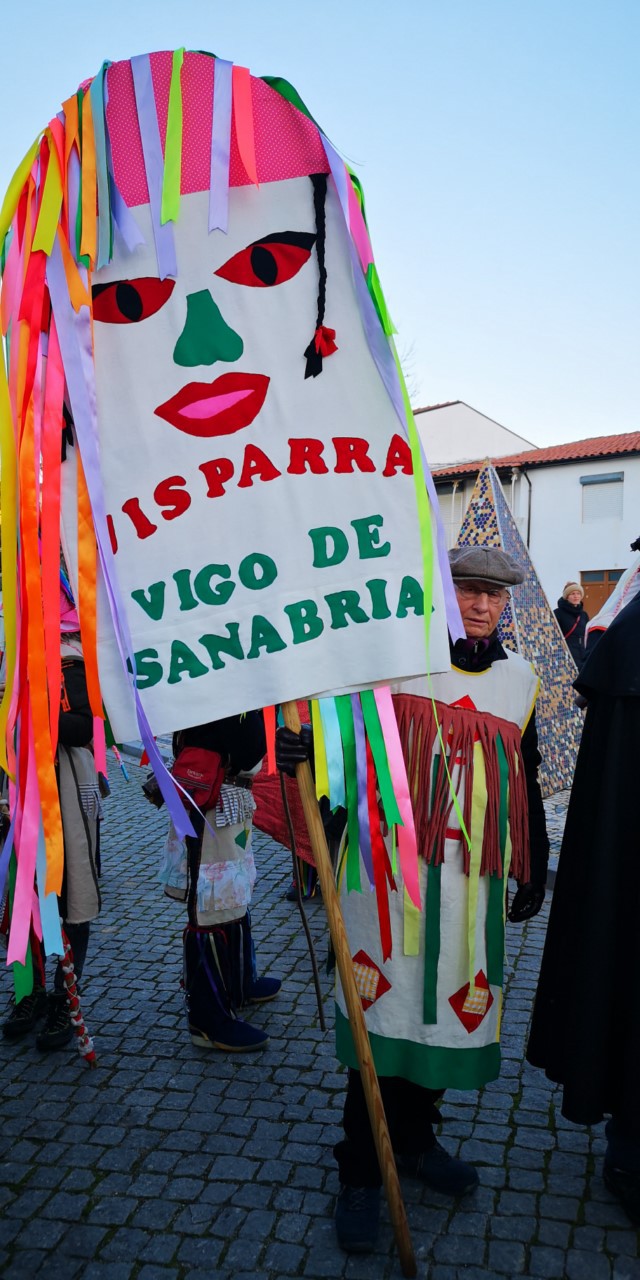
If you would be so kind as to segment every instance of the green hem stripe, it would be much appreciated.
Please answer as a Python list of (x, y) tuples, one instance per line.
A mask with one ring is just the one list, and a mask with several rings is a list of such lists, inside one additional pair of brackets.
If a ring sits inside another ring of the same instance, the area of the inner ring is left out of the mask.
[[(500, 1046), (498, 1042), (474, 1049), (469, 1048), (457, 1049), (423, 1045), (405, 1040), (396, 1040), (370, 1033), (370, 1041), (377, 1073), (382, 1076), (399, 1076), (423, 1087), (436, 1090), (450, 1088), (474, 1090), (498, 1078), (500, 1068)], [(346, 1066), (358, 1069), (358, 1062), (348, 1021), (336, 1005), (336, 1051), (338, 1059)]]

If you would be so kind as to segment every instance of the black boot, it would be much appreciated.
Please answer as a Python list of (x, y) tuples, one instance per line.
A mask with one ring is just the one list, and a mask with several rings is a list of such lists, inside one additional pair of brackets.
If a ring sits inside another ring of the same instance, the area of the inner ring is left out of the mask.
[(66, 992), (55, 992), (48, 994), (46, 1020), (44, 1028), (36, 1037), (36, 1045), (38, 1049), (45, 1052), (63, 1047), (70, 1042), (73, 1037), (73, 1029), (70, 1018), (69, 1009)]
[(245, 1052), (263, 1048), (268, 1042), (268, 1036), (263, 1030), (251, 1026), (236, 1016), (230, 980), (230, 958), (225, 929), (207, 929), (188, 926), (183, 934), (184, 984), (191, 1041), (198, 1046), (237, 1052)]
[(16, 1003), (15, 997), (12, 997), (12, 1005), (9, 1015), (2, 1025), (2, 1031), (3, 1037), (11, 1041), (16, 1041), (20, 1039), (36, 1026), (37, 1022), (44, 1016), (47, 1010), (47, 1000), (45, 988), (41, 986), (34, 986), (32, 992)]

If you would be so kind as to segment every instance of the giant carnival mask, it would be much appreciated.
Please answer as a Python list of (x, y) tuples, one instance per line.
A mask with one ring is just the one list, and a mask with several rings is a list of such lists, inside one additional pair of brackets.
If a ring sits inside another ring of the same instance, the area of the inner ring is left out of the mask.
[(285, 699), (343, 693), (448, 665), (446, 617), (456, 613), (431, 480), (423, 460), (393, 346), (391, 327), (371, 252), (359, 186), (286, 81), (261, 80), (219, 58), (180, 50), (109, 64), (65, 102), (17, 171), (0, 216), (3, 330), (8, 339), (8, 388), (1, 386), (3, 563), (9, 680), (0, 716), (10, 770), (16, 770), (16, 727), (23, 757), (22, 790), (30, 758), (42, 812), (51, 890), (59, 884), (61, 860), (53, 767), (59, 650), (58, 574), (60, 540), (78, 604), (89, 687), (97, 724), (105, 708), (116, 740), (141, 735), (154, 759), (153, 735)]

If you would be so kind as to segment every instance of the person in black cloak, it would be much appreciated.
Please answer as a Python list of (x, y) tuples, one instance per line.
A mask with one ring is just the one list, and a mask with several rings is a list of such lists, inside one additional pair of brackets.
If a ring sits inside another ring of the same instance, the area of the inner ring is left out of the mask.
[(574, 685), (588, 703), (566, 823), (527, 1052), (527, 1059), (563, 1087), (562, 1115), (578, 1124), (593, 1125), (608, 1115), (604, 1181), (634, 1224), (640, 1226), (640, 968), (638, 956), (638, 923), (640, 903), (640, 838), (635, 802), (640, 741), (640, 595), (615, 618), (584, 665)]

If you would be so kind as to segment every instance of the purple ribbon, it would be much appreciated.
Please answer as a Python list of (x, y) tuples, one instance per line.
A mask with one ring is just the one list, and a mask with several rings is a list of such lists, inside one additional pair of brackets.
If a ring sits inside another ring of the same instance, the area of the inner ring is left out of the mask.
[(128, 672), (128, 661), (134, 674), (128, 676), (131, 684), (140, 734), (176, 830), (180, 837), (194, 834), (192, 826), (158, 750), (136, 687), (134, 650), (118, 585), (114, 559), (109, 538), (101, 477), (97, 430), (96, 396), (89, 309), (84, 305), (76, 315), (69, 300), (60, 246), (57, 237), (47, 264), (47, 277), (60, 345), (68, 391), (90, 499), (98, 550), (117, 642), (124, 669)]
[[(394, 357), (366, 283), (356, 246), (349, 232), (349, 240), (353, 280), (364, 330), (370, 351), (401, 425), (404, 437), (408, 438), (405, 406)], [(452, 581), (444, 531), (441, 520), (435, 487), (421, 441), (418, 436), (427, 490), (436, 525), (436, 551), (443, 587), (446, 618), (453, 641), (465, 635)], [(344, 163), (327, 138), (321, 134), (323, 144), (337, 191), (346, 225), (349, 231), (348, 176)]]
[(367, 770), (366, 747), (364, 720), (359, 695), (353, 692), (351, 699), (354, 726), (356, 757), (356, 774), (358, 799), (357, 803), (358, 813), (360, 850), (371, 889), (375, 887), (367, 790)]
[(69, 247), (76, 262), (80, 255), (80, 249), (76, 235), (76, 229), (80, 184), (80, 162), (77, 152), (74, 147), (70, 152), (67, 170), (68, 194), (69, 224)]
[(4, 895), (10, 858), (14, 845), (14, 839), (16, 820), (15, 810), (0, 856), (0, 900)]
[(229, 183), (232, 110), (232, 63), (215, 57), (214, 73), (209, 208), (209, 233), (217, 228), (226, 234), (228, 229)]
[(146, 243), (135, 219), (130, 212), (120, 193), (112, 173), (109, 172), (109, 183), (112, 213), (115, 226), (128, 252), (132, 252), (138, 247)]
[(164, 164), (149, 55), (140, 55), (131, 59), (139, 126), (144, 158), (158, 268), (160, 278), (177, 277), (177, 264), (172, 226), (169, 222), (161, 224), (161, 211)]

